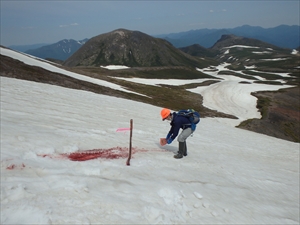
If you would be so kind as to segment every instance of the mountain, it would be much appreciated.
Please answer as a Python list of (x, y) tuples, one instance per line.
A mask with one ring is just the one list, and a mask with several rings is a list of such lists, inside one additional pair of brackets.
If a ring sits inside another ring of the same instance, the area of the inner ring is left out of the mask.
[(272, 28), (268, 28), (254, 27), (247, 25), (246, 25), (232, 29), (232, 33), (236, 35), (241, 36), (258, 39), (259, 40), (284, 48), (289, 48), (293, 49), (298, 47), (300, 43), (299, 44), (300, 36), (300, 26), (295, 26), (297, 25), (292, 26), (282, 25)]
[(71, 67), (78, 66), (94, 66), (117, 65), (125, 65), (131, 67), (140, 67), (163, 66), (201, 66), (201, 61), (184, 53), (170, 44), (170, 43), (165, 40), (153, 37), (138, 31), (132, 31), (124, 29), (119, 29), (111, 32), (99, 35), (92, 38), (81, 48), (69, 58), (62, 65)]
[(184, 32), (167, 34), (157, 35), (156, 36), (167, 40), (171, 43), (176, 47), (183, 47), (195, 44), (198, 44), (204, 47), (209, 48), (218, 40), (225, 34), (231, 34), (244, 37), (257, 39), (283, 48), (295, 48), (299, 47), (300, 32), (300, 26), (293, 25), (295, 26), (282, 25), (272, 28), (264, 28), (257, 26), (253, 26), (246, 25), (234, 28), (222, 29), (205, 29), (193, 30)]
[(229, 47), (235, 45), (241, 45), (259, 47), (270, 48), (275, 49), (279, 49), (279, 47), (256, 39), (243, 37), (234, 35), (230, 34), (232, 35), (222, 35), (221, 37), (210, 49), (217, 51), (220, 51), (226, 47)]
[(217, 55), (218, 51), (216, 51), (212, 49), (208, 49), (199, 45), (200, 44), (195, 44), (193, 45), (180, 48), (179, 49), (184, 52), (190, 55), (198, 57), (213, 57)]
[(178, 48), (182, 51), (193, 56), (202, 57), (210, 57), (219, 62), (220, 63), (230, 63), (232, 67), (241, 69), (245, 69), (246, 66), (254, 66), (261, 70), (278, 71), (288, 70), (288, 71), (292, 72), (298, 65), (299, 52), (293, 51), (290, 49), (277, 47), (277, 46), (252, 38), (248, 38), (234, 35), (230, 34), (231, 35), (222, 35), (220, 39), (210, 48), (205, 48), (197, 44), (196, 44), (182, 48)]
[(40, 44), (24, 45), (14, 45), (8, 46), (8, 48), (21, 52), (27, 52), (25, 51), (32, 49), (36, 49), (50, 44), (42, 43), (38, 43)]
[(89, 39), (86, 39), (78, 41), (71, 39), (65, 39), (53, 44), (40, 47), (41, 48), (27, 50), (25, 53), (44, 59), (50, 58), (55, 59), (61, 60), (65, 60), (68, 58), (82, 46)]

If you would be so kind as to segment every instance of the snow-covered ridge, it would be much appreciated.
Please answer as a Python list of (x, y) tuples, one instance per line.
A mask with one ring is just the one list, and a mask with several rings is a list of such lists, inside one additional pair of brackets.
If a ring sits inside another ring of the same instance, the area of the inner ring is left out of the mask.
[(269, 51), (255, 52), (254, 51), (251, 53), (258, 54), (271, 54), (273, 53)]
[(240, 45), (233, 45), (232, 46), (224, 47), (223, 49), (240, 48), (260, 48), (255, 46)]
[(103, 68), (111, 70), (126, 69), (131, 68), (123, 65), (109, 65), (107, 66), (101, 66), (101, 68)]
[(259, 59), (262, 61), (278, 61), (285, 60), (288, 58), (276, 58), (272, 59)]
[(291, 54), (295, 54), (295, 55), (299, 53), (300, 52), (295, 49), (293, 49), (291, 53)]

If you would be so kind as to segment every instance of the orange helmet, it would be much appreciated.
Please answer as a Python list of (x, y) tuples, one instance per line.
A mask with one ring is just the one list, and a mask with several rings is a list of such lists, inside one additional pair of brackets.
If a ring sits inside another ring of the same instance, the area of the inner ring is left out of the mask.
[(163, 110), (162, 108), (160, 115), (161, 113), (162, 120), (165, 120), (171, 113), (171, 111), (169, 109), (165, 108)]

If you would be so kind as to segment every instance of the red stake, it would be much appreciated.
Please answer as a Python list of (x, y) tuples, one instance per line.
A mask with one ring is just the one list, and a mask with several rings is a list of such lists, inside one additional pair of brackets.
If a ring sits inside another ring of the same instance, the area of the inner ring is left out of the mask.
[(131, 155), (132, 149), (132, 135), (133, 125), (133, 121), (131, 118), (130, 123), (130, 132), (129, 147), (129, 154), (126, 165), (129, 166), (130, 164)]

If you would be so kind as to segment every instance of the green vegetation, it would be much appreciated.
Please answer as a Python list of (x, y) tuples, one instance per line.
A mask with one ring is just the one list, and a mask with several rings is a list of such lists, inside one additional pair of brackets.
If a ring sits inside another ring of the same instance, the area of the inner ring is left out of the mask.
[(273, 85), (283, 85), (281, 82), (277, 81), (262, 81), (258, 80), (260, 81), (254, 81), (254, 83), (266, 84)]
[(249, 70), (243, 70), (243, 73), (255, 76), (259, 76), (268, 80), (275, 80), (284, 79), (284, 77), (280, 76), (281, 75), (267, 73), (261, 72), (256, 72)]
[(218, 74), (221, 75), (231, 75), (246, 79), (253, 80), (258, 80), (258, 79), (252, 76), (250, 76), (244, 75), (240, 73), (236, 73), (231, 71), (219, 71)]
[(295, 128), (295, 124), (291, 122), (282, 122), (282, 125), (285, 135), (289, 137), (293, 137), (291, 138), (296, 142), (300, 142), (300, 137), (296, 132), (295, 134), (295, 129), (298, 129), (296, 128)]
[(268, 108), (271, 104), (271, 99), (266, 97), (256, 97), (258, 98), (257, 103), (257, 107), (259, 110), (262, 116), (262, 119), (266, 118), (268, 113)]
[[(188, 91), (184, 88), (187, 86), (177, 86), (167, 85), (155, 86), (143, 84), (140, 84), (118, 79), (110, 78), (110, 82), (114, 82), (138, 93), (148, 96), (148, 97), (141, 96), (134, 94), (127, 94), (130, 99), (147, 103), (158, 106), (165, 107), (169, 108), (173, 110), (178, 110), (184, 108), (192, 108), (200, 112), (202, 116), (222, 116), (231, 118), (235, 118), (235, 117), (214, 111), (215, 110), (210, 110), (202, 106), (203, 99), (201, 95)], [(195, 88), (198, 84), (193, 84)]]
[(232, 64), (226, 67), (230, 70), (239, 71), (240, 71), (245, 69), (244, 65), (240, 63), (241, 64)]
[(254, 120), (258, 120), (256, 119), (250, 119), (243, 121), (238, 125), (235, 127), (240, 128), (244, 128), (251, 124)]
[(121, 70), (117, 72), (114, 73), (114, 76), (127, 77), (136, 77), (140, 78), (157, 79), (196, 79), (213, 78), (213, 77), (195, 70), (196, 69), (191, 69), (183, 67), (156, 67), (152, 68), (141, 68), (131, 69)]
[(279, 68), (286, 71), (292, 68), (295, 68), (298, 64), (299, 66), (299, 56), (295, 56), (290, 54), (288, 55), (278, 55), (277, 58), (283, 58), (284, 60), (267, 61), (261, 60), (261, 59), (257, 61), (256, 65), (261, 68)]

